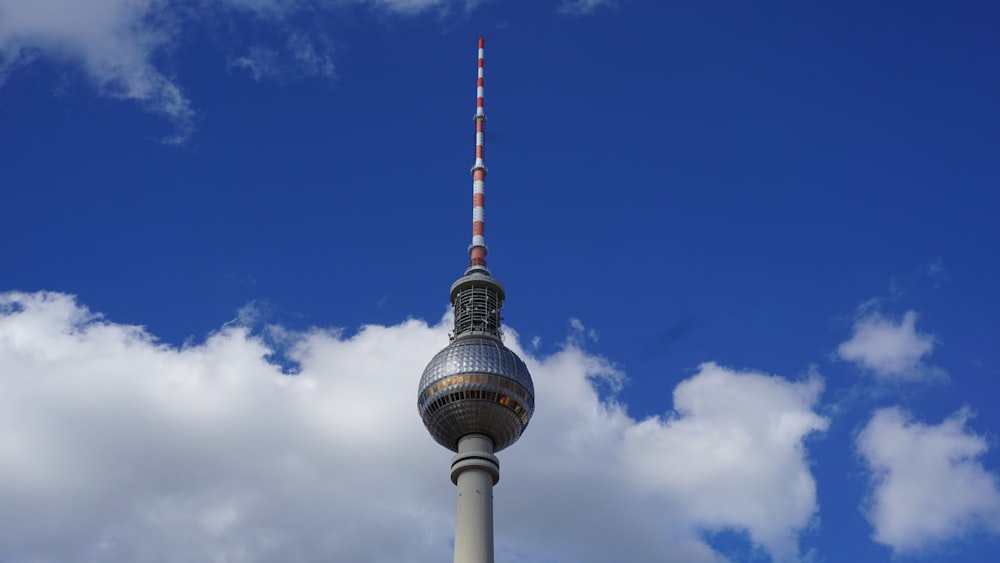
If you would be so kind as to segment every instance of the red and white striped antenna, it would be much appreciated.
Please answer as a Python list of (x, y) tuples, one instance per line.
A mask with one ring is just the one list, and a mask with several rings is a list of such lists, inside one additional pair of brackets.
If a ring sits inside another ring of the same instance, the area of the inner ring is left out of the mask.
[(486, 117), (484, 111), (484, 38), (479, 36), (478, 43), (477, 108), (474, 120), (476, 125), (476, 154), (475, 163), (472, 168), (473, 182), (473, 222), (472, 243), (469, 248), (470, 259), (469, 272), (477, 270), (483, 271), (488, 274), (485, 257), (488, 251), (485, 242), (484, 206), (485, 192), (485, 178), (487, 171), (484, 161), (484, 133)]

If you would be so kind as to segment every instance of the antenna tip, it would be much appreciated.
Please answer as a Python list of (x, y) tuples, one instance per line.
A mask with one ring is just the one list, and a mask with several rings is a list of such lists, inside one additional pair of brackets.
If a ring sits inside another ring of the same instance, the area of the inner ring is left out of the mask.
[(478, 39), (478, 46), (480, 49), (484, 48), (484, 37), (480, 36)]

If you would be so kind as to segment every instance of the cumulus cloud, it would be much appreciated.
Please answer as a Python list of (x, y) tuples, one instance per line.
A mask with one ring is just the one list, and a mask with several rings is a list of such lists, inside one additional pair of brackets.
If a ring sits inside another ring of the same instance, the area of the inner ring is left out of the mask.
[(852, 362), (886, 380), (915, 380), (946, 377), (945, 372), (939, 368), (926, 364), (923, 359), (931, 354), (936, 344), (936, 340), (932, 334), (918, 332), (915, 327), (917, 312), (907, 311), (900, 322), (896, 323), (876, 312), (865, 314), (854, 323), (852, 338), (840, 344), (837, 350), (839, 358)]
[(874, 539), (900, 553), (912, 553), (950, 539), (959, 538), (971, 531), (984, 530), (1000, 533), (1000, 491), (997, 474), (986, 470), (977, 459), (989, 449), (986, 440), (965, 428), (970, 413), (963, 409), (936, 426), (911, 421), (910, 416), (897, 407), (878, 410), (857, 438), (857, 447), (872, 472), (872, 488), (866, 514), (874, 530)]
[(625, 435), (628, 464), (638, 483), (680, 507), (681, 512), (699, 526), (714, 530), (731, 529), (745, 530), (752, 541), (783, 561), (797, 557), (797, 533), (807, 526), (817, 511), (816, 488), (805, 453), (804, 439), (813, 432), (826, 430), (829, 421), (813, 412), (824, 384), (817, 375), (798, 382), (759, 373), (733, 371), (709, 362), (701, 366), (697, 375), (679, 384), (674, 392), (675, 416), (665, 419), (650, 419), (629, 427)]
[[(237, 323), (228, 324), (202, 342), (178, 348), (160, 343), (142, 327), (117, 324), (87, 310), (68, 295), (52, 293), (5, 293), (0, 302), (0, 561), (42, 561), (429, 561), (449, 559), (455, 494), (447, 474), (450, 455), (428, 438), (416, 412), (415, 387), (423, 366), (447, 341), (448, 325), (409, 320), (393, 326), (364, 326), (355, 334), (317, 329), (302, 333), (268, 326), (266, 341)], [(815, 485), (809, 471), (805, 438), (828, 423), (812, 411), (823, 385), (819, 377), (796, 381), (707, 364), (675, 389), (673, 414), (636, 422), (621, 405), (596, 391), (602, 381), (619, 382), (623, 376), (611, 363), (570, 344), (551, 356), (537, 358), (524, 353), (511, 330), (507, 342), (525, 358), (535, 378), (538, 409), (522, 441), (501, 454), (502, 474), (496, 493), (497, 562), (722, 561), (700, 535), (705, 530), (736, 529), (780, 560), (795, 557), (797, 535), (816, 513)], [(287, 372), (268, 359), (282, 351), (296, 368)], [(281, 342), (280, 352), (265, 342)]]

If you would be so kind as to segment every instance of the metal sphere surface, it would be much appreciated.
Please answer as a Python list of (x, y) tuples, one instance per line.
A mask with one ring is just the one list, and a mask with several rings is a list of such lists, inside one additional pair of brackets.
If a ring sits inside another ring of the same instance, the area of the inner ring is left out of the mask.
[(420, 380), (418, 392), (418, 409), (426, 427), (436, 442), (456, 452), (459, 439), (467, 434), (484, 434), (492, 439), (495, 451), (500, 451), (516, 441), (528, 424), (534, 409), (534, 391), (531, 377), (524, 362), (499, 340), (486, 337), (468, 336), (455, 339), (429, 362)]

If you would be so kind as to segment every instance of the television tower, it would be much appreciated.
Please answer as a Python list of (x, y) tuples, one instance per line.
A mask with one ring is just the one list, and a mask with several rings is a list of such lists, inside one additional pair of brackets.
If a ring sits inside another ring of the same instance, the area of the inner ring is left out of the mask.
[(484, 238), (484, 182), (487, 171), (484, 161), (484, 39), (479, 37), (476, 123), (476, 158), (473, 167), (473, 227), (469, 266), (462, 277), (451, 285), (450, 298), (454, 313), (454, 325), (450, 343), (429, 362), (421, 377), (418, 392), (418, 410), (427, 429), (439, 444), (457, 453), (451, 463), (451, 479), (457, 487), (457, 499), (454, 556), (454, 563), (494, 563), (492, 487), (499, 481), (499, 461), (494, 454), (514, 443), (526, 428), (534, 409), (534, 392), (531, 377), (525, 364), (502, 340), (501, 312), (505, 297), (504, 287), (488, 272), (486, 261), (487, 249)]

